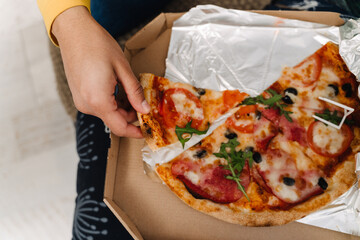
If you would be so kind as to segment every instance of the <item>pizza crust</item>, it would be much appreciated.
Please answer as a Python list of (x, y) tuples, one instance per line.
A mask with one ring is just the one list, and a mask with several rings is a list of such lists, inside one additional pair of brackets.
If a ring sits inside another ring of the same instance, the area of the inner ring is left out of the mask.
[[(196, 199), (190, 194), (181, 181), (172, 175), (171, 170), (171, 163), (167, 163), (157, 167), (156, 172), (163, 181), (170, 189), (174, 193), (185, 203), (189, 206), (201, 212), (221, 220), (231, 223), (247, 226), (269, 226), (282, 225), (302, 218), (315, 211), (319, 210), (336, 199), (348, 190), (352, 186), (356, 183), (356, 175), (354, 171), (355, 167), (355, 154), (352, 154), (347, 157), (345, 161), (338, 165), (337, 170), (330, 179), (328, 189), (323, 193), (293, 207), (285, 210), (273, 210), (269, 209), (261, 211), (254, 211), (249, 208), (243, 208), (236, 205), (236, 203), (224, 204), (220, 204), (204, 199)], [(244, 197), (237, 202), (244, 201)]]
[[(161, 127), (158, 121), (149, 114), (144, 114), (137, 112), (137, 116), (140, 124), (140, 128), (147, 143), (150, 148), (155, 151), (162, 147), (166, 145)], [(152, 94), (152, 90), (154, 75), (149, 73), (140, 74), (140, 83), (143, 88), (144, 92), (145, 100), (150, 104), (148, 105), (153, 106), (152, 101), (154, 100), (151, 98)]]
[(137, 113), (140, 125), (140, 128), (145, 139), (149, 147), (154, 151), (166, 145), (162, 136), (162, 131), (159, 123), (149, 115)]
[[(137, 113), (141, 129), (146, 141), (151, 149), (155, 151), (163, 147), (180, 141), (174, 130), (178, 123), (182, 124), (186, 121), (190, 121), (188, 118), (198, 121), (197, 130), (204, 131), (217, 119), (238, 104), (248, 95), (237, 90), (219, 91), (208, 89), (197, 88), (190, 84), (178, 82), (173, 82), (163, 77), (156, 76), (150, 73), (141, 73), (139, 79), (144, 93), (145, 99), (149, 104), (151, 108), (150, 112), (146, 114)], [(177, 115), (178, 111), (178, 106), (181, 113)], [(166, 107), (168, 102), (170, 107)], [(173, 127), (171, 123), (175, 123)]]

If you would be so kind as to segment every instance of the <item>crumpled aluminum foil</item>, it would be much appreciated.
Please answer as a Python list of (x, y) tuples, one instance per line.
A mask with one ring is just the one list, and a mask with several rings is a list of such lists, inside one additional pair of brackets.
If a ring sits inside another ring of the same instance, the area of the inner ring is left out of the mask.
[[(314, 52), (329, 41), (335, 42), (340, 45), (340, 53), (350, 70), (359, 78), (360, 72), (360, 22), (351, 20), (341, 27), (331, 26), (295, 20), (286, 19), (239, 10), (226, 9), (212, 5), (201, 5), (192, 9), (174, 22), (166, 63), (166, 71), (165, 76), (173, 81), (189, 83), (197, 87), (219, 90), (232, 89), (239, 89), (253, 96), (258, 95), (280, 77), (282, 67), (295, 65)], [(347, 192), (331, 204), (327, 208), (309, 215), (298, 221), (304, 223), (341, 232), (360, 236), (360, 189), (356, 184)], [(210, 129), (206, 135), (194, 136), (187, 144), (184, 150), (179, 142), (153, 153), (147, 146), (143, 148), (143, 161), (152, 167), (170, 160), (211, 133), (217, 126), (224, 122), (226, 118), (222, 118)], [(357, 160), (356, 170), (360, 175), (360, 156)]]

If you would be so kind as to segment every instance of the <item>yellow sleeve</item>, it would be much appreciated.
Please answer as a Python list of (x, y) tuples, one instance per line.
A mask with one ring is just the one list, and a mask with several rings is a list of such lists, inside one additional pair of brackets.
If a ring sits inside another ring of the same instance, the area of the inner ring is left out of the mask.
[(64, 11), (72, 7), (77, 6), (85, 6), (90, 12), (90, 0), (37, 0), (37, 3), (44, 20), (47, 31), (48, 34), (50, 38), (55, 45), (58, 45), (55, 36), (51, 33), (51, 29), (53, 22), (57, 16), (63, 12)]

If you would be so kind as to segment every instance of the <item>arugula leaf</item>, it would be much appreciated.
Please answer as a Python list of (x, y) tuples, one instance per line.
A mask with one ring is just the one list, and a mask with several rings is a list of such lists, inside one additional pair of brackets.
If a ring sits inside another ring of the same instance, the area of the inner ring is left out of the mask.
[(238, 188), (244, 194), (248, 201), (250, 201), (250, 200), (244, 188), (241, 184), (239, 178), (247, 160), (248, 160), (250, 168), (251, 166), (252, 168), (253, 158), (253, 152), (251, 151), (241, 151), (243, 150), (236, 151), (235, 149), (240, 143), (234, 138), (230, 140), (226, 143), (222, 143), (220, 147), (220, 151), (218, 153), (214, 153), (212, 154), (219, 158), (223, 158), (228, 161), (227, 162), (228, 164), (222, 167), (227, 170), (230, 170), (231, 174), (232, 175), (228, 175), (224, 178), (237, 182)]
[[(341, 121), (343, 117), (338, 115), (338, 111), (336, 110), (333, 112), (332, 113), (329, 109), (325, 109), (323, 113), (315, 113), (315, 115), (334, 124), (338, 125)], [(347, 124), (352, 124), (352, 121), (348, 119), (346, 119), (345, 122)]]
[(266, 99), (261, 95), (259, 95), (255, 97), (249, 97), (245, 99), (244, 100), (241, 104), (246, 105), (254, 105), (257, 103), (268, 105), (267, 109), (271, 108), (275, 109), (279, 109), (280, 113), (280, 115), (284, 115), (286, 119), (290, 122), (292, 122), (292, 118), (288, 115), (294, 112), (285, 110), (284, 107), (288, 106), (287, 104), (281, 103), (280, 104), (280, 100), (282, 100), (283, 96), (272, 89), (266, 89), (268, 90), (264, 90), (270, 95), (270, 98)]
[(263, 104), (268, 105), (271, 107), (273, 107), (275, 103), (276, 106), (281, 99), (282, 99), (282, 95), (278, 94), (275, 90), (271, 89), (268, 89), (264, 91), (268, 93), (268, 95), (269, 93), (271, 97), (268, 99), (264, 99)]
[(251, 151), (244, 151), (243, 156), (244, 158), (248, 160), (249, 167), (252, 168), (252, 165), (254, 161), (253, 158), (253, 152)]
[[(209, 128), (210, 123), (208, 123), (208, 127), (206, 130), (202, 131), (200, 131), (191, 127), (192, 121), (192, 120), (186, 124), (185, 128), (181, 128), (177, 126), (176, 125), (175, 132), (178, 138), (181, 143), (183, 148), (184, 148), (186, 142), (189, 141), (194, 133), (198, 135), (201, 135), (206, 134)], [(190, 134), (190, 136), (186, 138), (183, 138), (184, 133), (185, 134)]]
[(244, 105), (255, 105), (257, 103), (262, 101), (263, 98), (260, 94), (259, 96), (253, 97), (247, 97), (246, 100), (245, 98), (241, 104)]

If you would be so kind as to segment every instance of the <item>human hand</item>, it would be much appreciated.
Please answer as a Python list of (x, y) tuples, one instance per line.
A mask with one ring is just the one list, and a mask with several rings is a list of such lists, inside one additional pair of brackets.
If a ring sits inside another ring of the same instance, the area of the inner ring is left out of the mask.
[[(149, 112), (150, 108), (144, 98), (143, 89), (134, 75), (119, 45), (111, 35), (95, 21), (86, 8), (82, 6), (78, 6), (69, 9), (60, 14), (55, 20), (52, 27), (52, 32), (56, 38), (59, 44), (64, 65), (66, 75), (76, 108), (83, 113), (100, 117), (115, 135), (128, 137), (141, 138), (142, 136), (140, 129), (132, 124), (137, 119), (135, 110), (145, 114)], [(129, 111), (119, 108), (114, 97), (114, 90), (117, 83), (121, 83), (134, 110)]]

